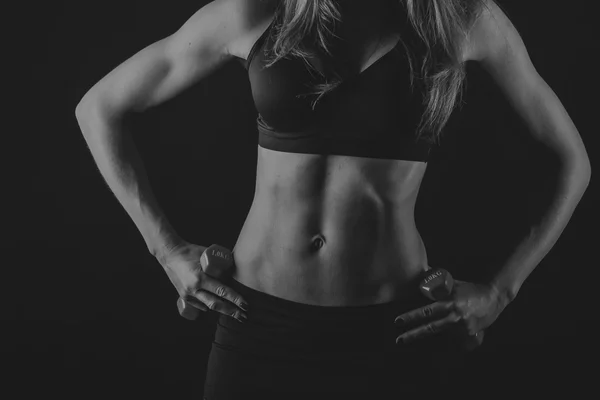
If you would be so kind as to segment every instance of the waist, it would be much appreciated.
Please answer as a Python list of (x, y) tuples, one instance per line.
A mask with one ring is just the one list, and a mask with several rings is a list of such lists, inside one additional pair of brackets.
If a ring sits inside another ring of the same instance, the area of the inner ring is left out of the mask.
[(419, 276), (428, 266), (425, 248), (411, 216), (400, 217), (355, 204), (349, 207), (339, 204), (336, 210), (316, 212), (305, 205), (294, 211), (288, 204), (286, 209), (255, 201), (236, 244), (234, 254), (236, 266), (234, 277), (240, 282), (259, 291), (284, 299), (306, 304), (330, 306), (358, 306), (390, 302), (414, 294)]
[(254, 289), (234, 279), (230, 279), (227, 283), (247, 300), (251, 306), (247, 323), (241, 324), (229, 317), (222, 315), (219, 319), (219, 329), (216, 340), (219, 344), (228, 345), (231, 341), (231, 336), (243, 331), (244, 335), (237, 339), (253, 344), (248, 349), (257, 350), (262, 346), (270, 353), (282, 355), (287, 352), (300, 356), (310, 353), (348, 352), (352, 349), (367, 351), (394, 347), (397, 328), (394, 324), (395, 317), (402, 313), (427, 304), (427, 299), (416, 291), (399, 299), (383, 303), (359, 306), (323, 306), (306, 304), (288, 300)]

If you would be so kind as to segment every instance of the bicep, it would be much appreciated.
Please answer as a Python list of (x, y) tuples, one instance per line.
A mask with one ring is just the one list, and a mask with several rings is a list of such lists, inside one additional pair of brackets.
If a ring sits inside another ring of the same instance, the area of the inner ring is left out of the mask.
[(228, 42), (240, 34), (243, 27), (240, 23), (239, 13), (244, 11), (239, 6), (240, 0), (216, 0), (201, 8), (173, 34), (149, 45), (118, 66), (92, 87), (84, 97), (83, 104), (90, 102), (101, 107), (105, 113), (113, 114), (125, 111), (141, 111), (164, 102), (175, 96), (211, 73), (231, 58), (227, 50)]
[(525, 45), (517, 30), (503, 11), (491, 0), (486, 0), (487, 7), (472, 29), (471, 38), (472, 59), (479, 62), (482, 68), (487, 71), (513, 108), (526, 124), (529, 132), (536, 140), (543, 142), (563, 158), (572, 160), (585, 153), (582, 141), (570, 117), (558, 97), (537, 71), (530, 58)]
[(478, 62), (481, 67), (488, 73), (514, 107), (520, 110), (522, 105), (530, 100), (531, 96), (537, 95), (538, 91), (545, 83), (538, 73), (529, 55), (525, 45), (515, 26), (494, 1), (485, 1), (486, 6), (479, 17), (470, 33), (471, 59)]

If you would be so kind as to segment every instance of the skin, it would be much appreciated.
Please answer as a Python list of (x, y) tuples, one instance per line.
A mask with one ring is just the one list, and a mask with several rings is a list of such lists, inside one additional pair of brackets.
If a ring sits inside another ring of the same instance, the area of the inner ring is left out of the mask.
[(532, 227), (530, 236), (520, 244), (494, 279), (485, 284), (456, 281), (453, 293), (447, 298), (398, 316), (395, 321), (396, 325), (405, 329), (404, 333), (397, 337), (396, 343), (409, 343), (445, 331), (458, 332), (466, 349), (471, 350), (482, 344), (485, 330), (493, 323), (511, 300), (515, 297), (522, 283), (551, 248), (558, 238), (587, 187), (591, 178), (591, 167), (584, 145), (576, 128), (557, 96), (534, 68), (521, 37), (504, 12), (494, 3), (487, 1), (488, 7), (474, 25), (464, 44), (465, 59), (477, 62), (492, 78), (513, 108), (523, 119), (534, 139), (548, 147), (561, 160), (561, 170), (558, 177), (561, 184), (549, 210), (540, 224)]
[[(257, 182), (254, 200), (234, 248), (235, 270), (233, 277), (245, 285), (281, 298), (307, 304), (330, 306), (343, 306), (385, 303), (402, 296), (424, 270), (428, 269), (426, 250), (415, 224), (414, 209), (419, 188), (427, 167), (426, 162), (362, 158), (358, 157), (286, 153), (265, 149), (258, 146)], [(372, 9), (351, 32), (343, 31), (337, 33), (351, 44), (349, 59), (355, 60), (353, 71), (363, 72), (395, 46), (399, 38), (396, 32), (377, 40), (376, 24), (383, 19)], [(231, 52), (237, 57), (246, 59), (251, 46), (273, 19), (271, 14), (249, 40), (242, 45), (232, 47)], [(345, 21), (348, 27), (353, 22)], [(365, 44), (366, 38), (373, 38)]]
[[(426, 251), (415, 223), (414, 206), (428, 164), (423, 162), (284, 153), (258, 147), (256, 192), (249, 213), (233, 250), (236, 267), (233, 277), (244, 285), (281, 298), (307, 304), (330, 306), (350, 306), (386, 303), (400, 298), (414, 288), (421, 273), (429, 268)], [(175, 233), (153, 198), (137, 154), (131, 145), (125, 152), (121, 148), (128, 139), (123, 134), (120, 122), (129, 111), (142, 111), (168, 100), (234, 58), (246, 59), (251, 47), (273, 18), (273, 1), (243, 0), (217, 0), (203, 7), (174, 34), (147, 47), (118, 67), (96, 84), (83, 98), (76, 110), (77, 119), (103, 176), (144, 237), (149, 249), (165, 269), (179, 294), (200, 310), (210, 309), (238, 318), (244, 315), (240, 306), (245, 299), (218, 280), (203, 273), (198, 262), (205, 247), (187, 243)], [(466, 38), (461, 39), (462, 60), (477, 62), (486, 70), (530, 128), (531, 134), (554, 150), (564, 162), (567, 187), (560, 197), (565, 199), (548, 218), (548, 222), (523, 249), (496, 281), (482, 284), (458, 281), (451, 297), (401, 316), (407, 329), (397, 342), (409, 342), (439, 331), (454, 328), (463, 331), (467, 337), (480, 332), (494, 322), (517, 291), (506, 288), (520, 285), (560, 230), (566, 223), (590, 173), (589, 163), (581, 138), (560, 102), (536, 71), (517, 32), (501, 10), (490, 2), (488, 11), (484, 12)], [(394, 47), (398, 38), (392, 34), (365, 45), (365, 37), (373, 38), (365, 29), (361, 37), (349, 35), (356, 70), (362, 71)]]
[[(416, 285), (421, 273), (429, 268), (425, 249), (414, 220), (414, 209), (419, 187), (427, 168), (427, 163), (398, 160), (377, 160), (357, 157), (304, 155), (280, 153), (258, 147), (257, 190), (253, 204), (235, 247), (236, 270), (233, 277), (246, 285), (282, 298), (308, 304), (339, 306), (385, 303), (401, 297), (411, 285)], [(588, 159), (580, 139), (575, 129), (560, 129), (561, 125), (574, 127), (560, 103), (532, 65), (520, 36), (501, 9), (490, 1), (468, 36), (462, 42), (463, 62), (472, 61), (479, 63), (492, 77), (516, 109), (527, 121), (533, 135), (547, 143), (568, 163)], [(467, 338), (462, 344), (469, 350), (483, 343), (483, 330), (494, 322), (511, 300), (497, 285), (456, 281), (455, 289), (449, 298), (399, 316), (394, 323), (407, 331), (397, 338), (397, 344), (407, 343), (448, 330), (458, 332)], [(390, 50), (397, 39), (390, 37), (380, 51), (376, 51), (365, 63), (366, 67)], [(553, 108), (562, 111), (559, 118), (551, 112)]]

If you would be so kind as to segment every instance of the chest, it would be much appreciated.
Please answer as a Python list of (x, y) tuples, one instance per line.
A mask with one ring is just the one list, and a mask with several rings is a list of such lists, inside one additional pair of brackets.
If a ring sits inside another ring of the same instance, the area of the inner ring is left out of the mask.
[(419, 92), (411, 83), (411, 73), (410, 62), (398, 35), (386, 37), (384, 43), (373, 43), (359, 50), (343, 52), (341, 48), (336, 49), (338, 54), (344, 54), (336, 58), (336, 73), (332, 72), (330, 61), (315, 54), (304, 59), (296, 57), (284, 58), (265, 69), (267, 59), (263, 51), (258, 51), (249, 68), (249, 78), (256, 108), (264, 120), (279, 130), (295, 130), (317, 123), (321, 126), (328, 121), (333, 122), (337, 127), (344, 126), (346, 131), (363, 125), (368, 120), (371, 128), (377, 129), (378, 122), (382, 126), (388, 126), (403, 114), (411, 114), (420, 110)]

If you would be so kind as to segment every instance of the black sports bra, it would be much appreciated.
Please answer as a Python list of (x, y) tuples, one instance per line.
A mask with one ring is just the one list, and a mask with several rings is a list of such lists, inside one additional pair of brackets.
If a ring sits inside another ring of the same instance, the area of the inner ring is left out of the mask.
[(271, 46), (274, 38), (269, 34), (274, 25), (274, 20), (254, 44), (244, 65), (248, 71), (254, 103), (259, 114), (257, 120), (260, 147), (282, 152), (331, 155), (342, 155), (372, 158), (419, 161), (426, 162), (429, 155), (430, 145), (422, 138), (417, 141), (415, 133), (423, 111), (422, 96), (411, 91), (409, 63), (400, 39), (392, 50), (384, 54), (361, 73), (352, 75), (320, 99), (313, 111), (312, 102), (316, 96), (301, 96), (311, 91), (314, 83), (324, 83), (324, 79), (315, 72), (308, 69), (303, 60), (296, 58), (285, 58), (265, 69), (265, 45)]

